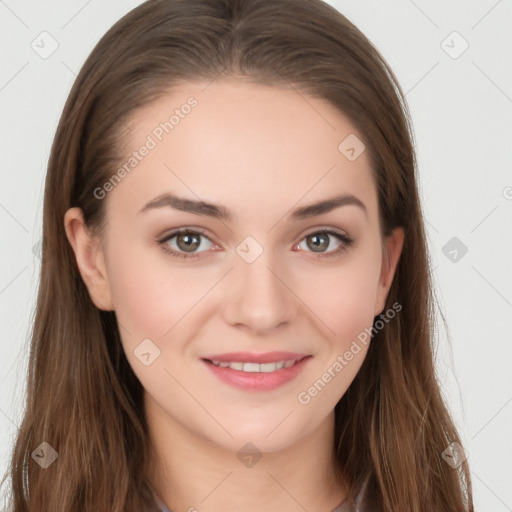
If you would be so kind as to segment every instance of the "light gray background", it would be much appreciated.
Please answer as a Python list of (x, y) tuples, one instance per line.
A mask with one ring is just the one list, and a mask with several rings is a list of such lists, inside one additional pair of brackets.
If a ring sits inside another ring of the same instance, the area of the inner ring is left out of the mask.
[[(441, 329), (437, 362), (439, 378), (465, 444), (472, 472), (476, 510), (483, 512), (512, 511), (512, 371), (512, 347), (510, 331), (512, 314), (512, 174), (511, 170), (512, 94), (512, 6), (510, 1), (367, 1), (329, 1), (361, 29), (387, 59), (404, 89), (413, 117), (420, 173), (420, 185), (427, 222), (437, 292), (450, 334)], [(53, 0), (44, 2), (0, 0), (1, 65), (0, 69), (1, 147), (0, 226), (1, 230), (0, 313), (2, 331), (0, 353), (0, 471), (5, 471), (17, 426), (21, 418), (29, 332), (33, 313), (40, 261), (34, 253), (41, 234), (43, 182), (52, 139), (68, 92), (88, 53), (112, 24), (141, 1)], [(39, 36), (45, 30), (58, 42), (57, 50), (44, 60), (30, 45), (51, 48), (48, 36)], [(455, 236), (467, 247), (466, 255), (454, 246), (443, 247)], [(461, 55), (465, 40), (469, 46)]]

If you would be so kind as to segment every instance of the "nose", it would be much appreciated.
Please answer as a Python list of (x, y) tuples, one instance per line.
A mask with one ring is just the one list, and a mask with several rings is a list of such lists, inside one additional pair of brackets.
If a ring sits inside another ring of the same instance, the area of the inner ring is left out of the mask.
[(224, 307), (224, 317), (226, 322), (233, 326), (244, 328), (256, 334), (262, 334), (271, 332), (284, 324), (289, 323), (292, 318), (294, 309), (294, 294), (286, 283), (286, 273), (279, 271), (275, 264), (266, 255), (265, 250), (256, 261), (249, 263), (240, 258), (235, 263), (235, 267), (225, 283), (226, 289)]

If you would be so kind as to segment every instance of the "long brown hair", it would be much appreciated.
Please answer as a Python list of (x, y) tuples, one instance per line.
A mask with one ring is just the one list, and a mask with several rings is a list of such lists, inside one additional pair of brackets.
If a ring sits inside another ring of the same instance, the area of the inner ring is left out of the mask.
[[(388, 65), (366, 37), (338, 11), (319, 0), (149, 0), (128, 13), (106, 33), (83, 65), (66, 102), (52, 146), (45, 186), (43, 222), (43, 253), (36, 312), (31, 338), (27, 394), (23, 420), (13, 449), (10, 472), (13, 512), (31, 511), (92, 512), (139, 512), (154, 506), (145, 481), (149, 464), (148, 428), (144, 416), (142, 387), (127, 361), (121, 345), (115, 312), (96, 309), (79, 274), (73, 252), (65, 236), (63, 214), (73, 206), (81, 207), (87, 227), (100, 233), (105, 224), (105, 201), (98, 200), (93, 191), (108, 181), (123, 160), (123, 142), (135, 111), (172, 90), (173, 85), (190, 81), (208, 81), (238, 76), (265, 85), (292, 87), (299, 93), (325, 99), (347, 116), (363, 135), (377, 186), (382, 234), (386, 237), (397, 225), (405, 229), (405, 243), (385, 309), (398, 302), (403, 308), (398, 316), (375, 335), (359, 373), (335, 409), (335, 452), (339, 470), (350, 477), (350, 496), (355, 498), (365, 480), (367, 500), (376, 512), (473, 511), (470, 476), (466, 460), (455, 469), (443, 460), (442, 453), (452, 443), (461, 443), (437, 383), (433, 357), (435, 313), (424, 225), (417, 189), (417, 174), (410, 115), (401, 89)], [(44, 442), (57, 451), (58, 460), (44, 470), (31, 455)]]

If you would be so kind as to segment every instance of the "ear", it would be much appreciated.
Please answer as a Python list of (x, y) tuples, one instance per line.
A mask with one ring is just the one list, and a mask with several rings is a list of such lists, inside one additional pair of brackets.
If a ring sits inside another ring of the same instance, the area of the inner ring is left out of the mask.
[(99, 238), (91, 236), (83, 219), (83, 215), (80, 208), (75, 207), (70, 209), (65, 213), (64, 220), (65, 231), (69, 242), (75, 254), (76, 262), (80, 273), (84, 282), (88, 289), (92, 301), (98, 308), (107, 311), (114, 309), (110, 287), (107, 275), (104, 255)]
[(395, 273), (402, 250), (404, 241), (404, 231), (402, 227), (394, 229), (390, 236), (385, 239), (384, 242), (381, 269), (376, 297), (374, 316), (379, 315), (384, 310), (385, 304)]

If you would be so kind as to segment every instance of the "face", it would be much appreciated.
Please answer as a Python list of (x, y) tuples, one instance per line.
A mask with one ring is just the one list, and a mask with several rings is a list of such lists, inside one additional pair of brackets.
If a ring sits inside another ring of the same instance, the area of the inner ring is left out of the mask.
[[(208, 84), (185, 84), (132, 116), (124, 170), (95, 193), (107, 206), (107, 230), (88, 266), (85, 249), (76, 259), (96, 306), (115, 310), (127, 359), (145, 389), (146, 407), (153, 421), (236, 451), (249, 440), (262, 451), (281, 450), (314, 432), (333, 417), (333, 409), (360, 369), (370, 344), (361, 342), (365, 329), (371, 329), (375, 315), (381, 314), (401, 247), (400, 231), (387, 241), (380, 235), (377, 191), (361, 133), (327, 102), (292, 91), (226, 79)], [(73, 238), (70, 211), (65, 219), (69, 237), (77, 253), (86, 245), (86, 236)]]

